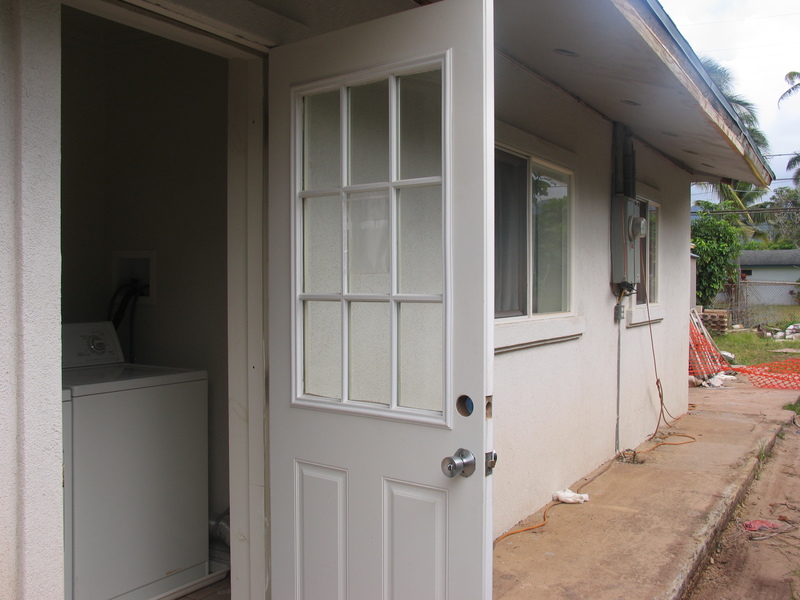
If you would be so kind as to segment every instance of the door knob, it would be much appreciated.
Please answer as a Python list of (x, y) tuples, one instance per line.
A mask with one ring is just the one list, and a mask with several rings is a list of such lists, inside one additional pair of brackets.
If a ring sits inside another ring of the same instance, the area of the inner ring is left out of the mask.
[(474, 473), (476, 466), (476, 460), (474, 455), (468, 450), (461, 448), (451, 457), (447, 457), (442, 460), (441, 467), (445, 477), (453, 478), (459, 475), (463, 477), (468, 477)]

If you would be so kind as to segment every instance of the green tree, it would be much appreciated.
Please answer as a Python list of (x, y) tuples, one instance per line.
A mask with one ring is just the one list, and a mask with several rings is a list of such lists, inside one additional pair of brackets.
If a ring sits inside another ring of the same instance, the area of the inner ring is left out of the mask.
[(781, 96), (778, 101), (778, 106), (783, 101), (787, 99), (796, 93), (800, 92), (800, 72), (792, 71), (786, 74), (785, 79), (786, 83), (790, 86)]
[(786, 167), (788, 171), (794, 171), (792, 176), (792, 180), (796, 188), (800, 188), (800, 152), (795, 152), (788, 162)]
[(706, 213), (700, 213), (700, 218), (692, 222), (692, 241), (694, 245), (694, 252), (698, 255), (697, 264), (697, 294), (698, 302), (702, 305), (710, 305), (719, 291), (723, 288), (724, 284), (738, 276), (738, 265), (737, 261), (741, 248), (739, 240), (739, 229), (724, 219), (717, 219)]
[[(800, 72), (796, 71), (792, 71), (786, 74), (785, 79), (786, 83), (790, 86), (780, 97), (778, 101), (778, 105), (796, 93), (800, 92)], [(800, 187), (800, 152), (795, 152), (791, 159), (789, 160), (786, 169), (790, 171), (794, 170), (792, 178), (795, 187)]]
[[(748, 208), (758, 207), (763, 196), (767, 193), (768, 189), (744, 181), (733, 180), (709, 185), (720, 202), (716, 209), (743, 211), (735, 217), (744, 239), (765, 236), (757, 226), (765, 218), (749, 213)], [(708, 74), (737, 114), (745, 129), (749, 134), (759, 152), (764, 153), (770, 148), (765, 133), (760, 129), (755, 105), (735, 92), (733, 76), (729, 70), (713, 59), (706, 57), (700, 59)]]
[(770, 148), (765, 133), (760, 129), (756, 106), (735, 92), (733, 75), (728, 69), (710, 57), (702, 57), (701, 62), (708, 74), (737, 114), (759, 150), (763, 153)]
[(773, 219), (773, 225), (779, 234), (781, 239), (790, 241), (794, 247), (800, 249), (800, 211), (800, 190), (787, 187), (779, 187), (774, 192), (770, 200), (770, 206), (776, 209)]

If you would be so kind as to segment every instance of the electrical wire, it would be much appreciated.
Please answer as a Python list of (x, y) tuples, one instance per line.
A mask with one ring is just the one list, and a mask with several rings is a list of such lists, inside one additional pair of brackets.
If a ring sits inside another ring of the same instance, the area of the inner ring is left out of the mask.
[(685, 23), (680, 27), (690, 27), (711, 25), (735, 23), (756, 20), (771, 19), (775, 19), (798, 15), (800, 15), (800, 13), (795, 12), (791, 13), (787, 13), (778, 15), (761, 15), (749, 16), (745, 18), (720, 21), (712, 21), (689, 23)]
[[(676, 442), (671, 442), (661, 441), (650, 448), (646, 450), (638, 451), (630, 449), (621, 452), (618, 456), (626, 460), (627, 462), (636, 463), (639, 455), (648, 453), (659, 447), (671, 445), (672, 446), (683, 445), (696, 442), (696, 438), (687, 434), (674, 433), (670, 433), (665, 435), (659, 436), (659, 440), (665, 440), (671, 437), (681, 437), (688, 438), (688, 441)], [(655, 439), (652, 435), (649, 440)], [(681, 416), (678, 420), (683, 417)]]
[[(662, 441), (650, 448), (644, 451), (626, 450), (619, 453), (612, 458), (604, 468), (593, 475), (581, 484), (577, 489), (576, 493), (580, 494), (584, 488), (600, 476), (606, 473), (620, 458), (625, 459), (632, 458), (626, 462), (635, 463), (637, 455), (649, 453), (659, 447), (669, 445), (682, 445), (697, 442), (695, 437), (685, 434), (672, 433), (662, 437), (661, 439), (667, 439), (671, 437), (681, 437), (690, 438), (686, 441), (678, 442), (670, 442)], [(545, 526), (549, 520), (549, 512), (554, 506), (566, 503), (554, 500), (546, 505), (542, 517), (542, 521), (534, 525), (507, 532), (495, 539), (492, 546), (496, 546), (501, 540), (513, 535), (534, 530)]]
[(558, 504), (564, 504), (559, 501), (552, 501), (547, 504), (544, 510), (542, 522), (535, 525), (508, 532), (500, 536), (494, 541), (494, 545), (497, 545), (502, 539), (520, 533), (537, 529), (547, 524), (548, 520), (548, 513), (552, 507)]
[[(664, 399), (663, 387), (658, 372), (658, 364), (656, 354), (650, 309), (649, 293), (648, 286), (643, 283), (642, 294), (644, 298), (647, 316), (647, 320), (656, 387), (658, 392), (660, 409), (658, 421), (655, 429), (649, 440), (655, 439), (662, 421), (667, 427), (671, 427), (684, 416), (682, 415), (677, 418), (672, 415), (666, 406)], [(649, 266), (647, 253), (645, 244), (640, 242), (640, 264)], [(650, 269), (645, 267), (645, 280), (649, 274)], [(674, 421), (669, 423), (665, 413)]]

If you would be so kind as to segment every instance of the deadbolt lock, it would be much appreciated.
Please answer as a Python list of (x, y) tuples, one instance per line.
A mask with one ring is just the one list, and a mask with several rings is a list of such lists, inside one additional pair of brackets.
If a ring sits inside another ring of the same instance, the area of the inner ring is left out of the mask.
[(468, 477), (475, 472), (476, 464), (475, 456), (468, 450), (462, 448), (457, 450), (454, 456), (443, 458), (441, 465), (442, 471), (448, 478), (453, 478), (459, 475), (463, 477)]
[(496, 465), (498, 458), (498, 456), (496, 452), (492, 450), (485, 454), (485, 475), (487, 476), (491, 475)]

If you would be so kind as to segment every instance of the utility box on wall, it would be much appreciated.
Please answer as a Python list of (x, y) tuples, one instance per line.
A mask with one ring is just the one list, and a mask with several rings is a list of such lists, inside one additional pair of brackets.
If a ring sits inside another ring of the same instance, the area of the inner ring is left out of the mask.
[(639, 240), (647, 235), (647, 220), (639, 215), (639, 203), (634, 199), (621, 194), (617, 194), (612, 198), (611, 215), (611, 249), (612, 271), (612, 283), (617, 284), (625, 282), (635, 284), (639, 282), (640, 267)]

